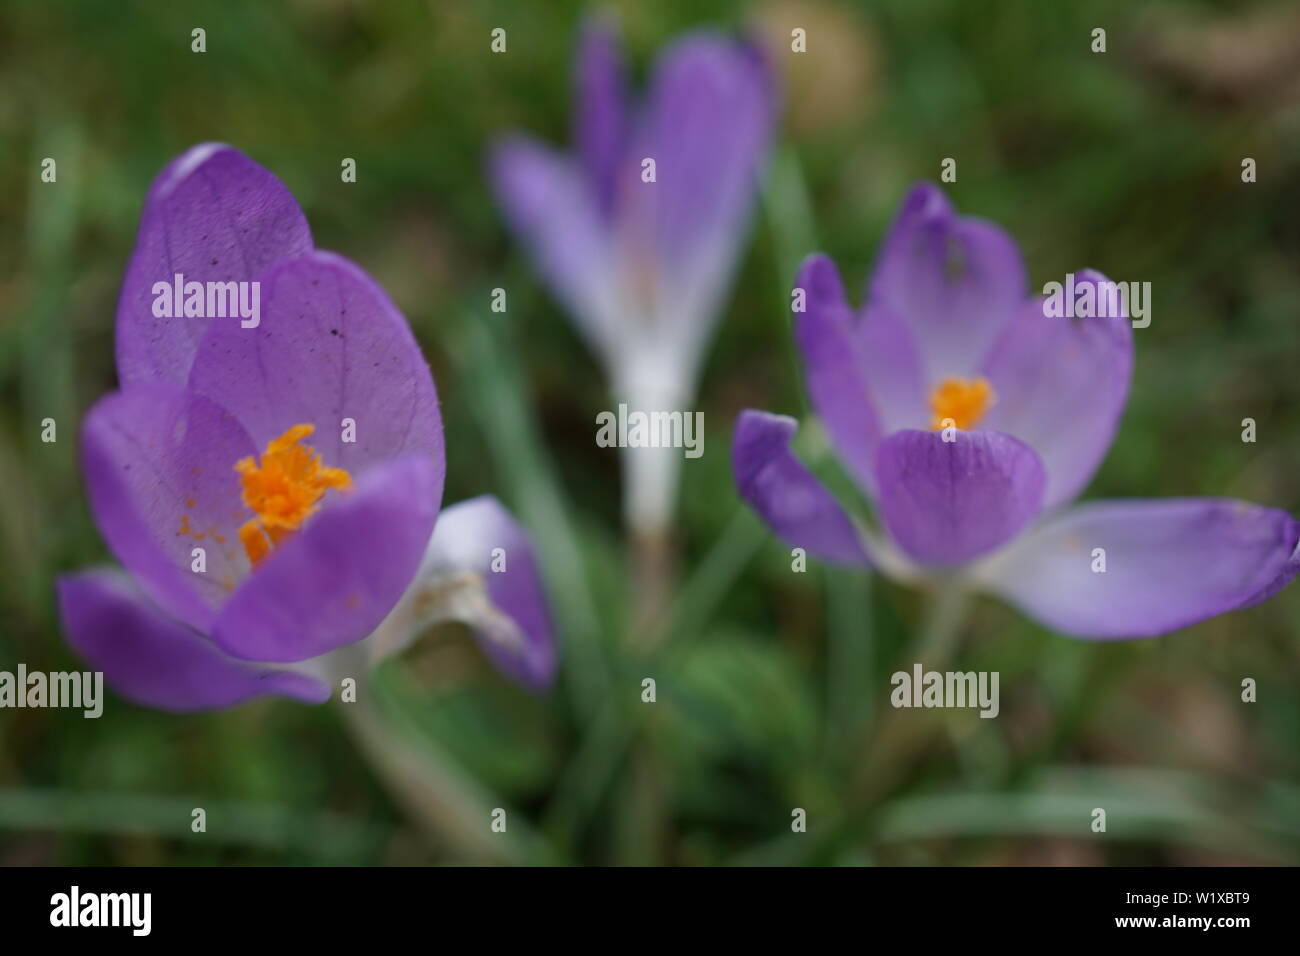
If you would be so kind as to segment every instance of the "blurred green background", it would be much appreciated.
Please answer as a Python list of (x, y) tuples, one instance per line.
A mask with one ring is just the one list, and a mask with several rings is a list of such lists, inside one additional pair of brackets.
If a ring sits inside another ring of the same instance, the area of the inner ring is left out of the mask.
[[(997, 219), (1021, 242), (1032, 288), (1082, 266), (1153, 284), (1153, 324), (1137, 333), (1136, 381), (1117, 442), (1086, 496), (1230, 495), (1297, 511), (1300, 408), (1300, 19), (1295, 3), (1003, 3), (666, 0), (615, 5), (636, 77), (674, 34), (705, 24), (766, 34), (782, 74), (786, 105), (760, 208), (701, 386), (707, 454), (685, 464), (677, 537), (681, 578), (654, 651), (631, 645), (616, 452), (594, 446), (594, 415), (610, 403), (595, 362), (506, 234), (483, 175), (489, 141), (510, 127), (568, 144), (573, 44), (587, 8), (577, 3), (440, 2), (124, 3), (3, 1), (0, 13), (0, 591), (0, 669), (76, 670), (53, 609), (54, 577), (108, 556), (90, 517), (76, 463), (75, 430), (87, 406), (115, 384), (111, 341), (116, 298), (149, 181), (176, 154), (204, 139), (230, 142), (279, 175), (303, 204), (318, 244), (356, 260), (383, 284), (413, 324), (438, 382), (447, 434), (449, 502), (494, 492), (532, 528), (542, 549), (565, 660), (557, 688), (540, 699), (503, 682), (459, 631), (435, 632), (378, 675), (384, 745), (357, 739), (336, 705), (315, 709), (273, 699), (210, 715), (166, 716), (110, 698), (99, 721), (60, 710), (0, 710), (0, 864), (421, 863), (429, 862), (1115, 864), (1300, 863), (1300, 590), (1158, 640), (1097, 646), (1052, 634), (991, 599), (975, 603), (956, 658), (962, 668), (1001, 672), (1002, 715), (913, 710), (900, 737), (887, 690), (925, 616), (923, 596), (862, 574), (790, 571), (789, 554), (738, 505), (727, 454), (734, 415), (748, 405), (804, 416), (807, 410), (789, 335), (788, 294), (797, 261), (814, 249), (832, 253), (856, 291), (905, 188), (956, 157), (959, 182), (947, 188), (962, 212)], [(509, 809), (507, 834), (487, 833), (493, 807)], [(489, 30), (507, 28), (508, 54), (489, 53)], [(808, 30), (809, 53), (788, 52), (792, 27)], [(509, 289), (509, 312), (488, 311), (494, 286)], [(58, 159), (58, 184), (39, 182), (44, 156)], [(1259, 681), (1259, 703), (1240, 702), (1241, 678)], [(1107, 808), (1107, 834), (1090, 833), (1091, 808)], [(190, 808), (207, 810), (208, 833), (190, 833)], [(340, 183), (341, 158), (357, 159), (357, 183)], [(640, 703), (644, 676), (658, 680), (658, 703)], [(42, 418), (58, 420), (58, 443), (40, 442)], [(1258, 421), (1258, 443), (1239, 441), (1243, 417)], [(1108, 52), (1090, 52), (1092, 28), (1108, 30)], [(193, 27), (207, 29), (207, 53), (189, 51)], [(808, 833), (790, 832), (794, 807), (808, 811)], [(1240, 182), (1245, 156), (1258, 161), (1258, 183)]]

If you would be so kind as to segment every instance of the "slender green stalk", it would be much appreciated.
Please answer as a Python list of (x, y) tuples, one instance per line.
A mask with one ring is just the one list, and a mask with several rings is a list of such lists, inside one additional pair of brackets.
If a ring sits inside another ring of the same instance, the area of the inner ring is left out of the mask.
[[(876, 724), (866, 745), (869, 753), (854, 781), (854, 790), (864, 804), (871, 805), (883, 798), (901, 779), (912, 757), (926, 749), (940, 733), (943, 725), (938, 715), (932, 711), (896, 710), (890, 709)], [(921, 663), (930, 669), (942, 669), (954, 655), (961, 636), (970, 596), (954, 582), (944, 581), (934, 592), (921, 630), (906, 652), (902, 665)]]
[(945, 581), (940, 583), (933, 596), (921, 631), (913, 646), (915, 659), (933, 669), (940, 669), (954, 656), (958, 645), (969, 604), (969, 593), (953, 581)]
[[(542, 850), (526, 823), (523, 814), (502, 806), (502, 801), (465, 774), (424, 735), (417, 740), (409, 729), (393, 725), (385, 716), (376, 700), (377, 689), (361, 668), (357, 681), (357, 700), (339, 704), (359, 748), (395, 800), (429, 838), (464, 862), (510, 864), (540, 862), (537, 856)], [(504, 830), (493, 828), (496, 811), (503, 811)]]

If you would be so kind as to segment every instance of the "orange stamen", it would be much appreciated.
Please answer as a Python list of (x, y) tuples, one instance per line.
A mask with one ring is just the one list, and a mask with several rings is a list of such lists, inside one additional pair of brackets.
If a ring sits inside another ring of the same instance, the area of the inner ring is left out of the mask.
[(329, 489), (348, 489), (351, 485), (351, 476), (343, 469), (322, 467), (320, 456), (310, 446), (298, 444), (314, 432), (314, 425), (298, 423), (268, 444), (258, 464), (252, 456), (239, 460), (234, 467), (240, 474), (243, 502), (256, 515), (239, 528), (240, 540), (251, 564), (255, 567), (283, 540), (301, 527), (306, 520), (319, 509), (319, 501)]
[(931, 429), (938, 430), (952, 426), (965, 431), (978, 423), (996, 401), (996, 395), (988, 381), (982, 377), (972, 380), (952, 378), (944, 379), (931, 393), (929, 403), (933, 415)]

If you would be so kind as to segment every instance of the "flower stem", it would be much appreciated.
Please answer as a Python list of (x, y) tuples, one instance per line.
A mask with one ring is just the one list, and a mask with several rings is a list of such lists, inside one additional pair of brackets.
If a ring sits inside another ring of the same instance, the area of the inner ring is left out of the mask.
[[(931, 744), (941, 724), (940, 715), (934, 711), (890, 708), (878, 719), (874, 730), (865, 742), (868, 755), (854, 781), (853, 788), (864, 805), (872, 805), (884, 797), (899, 781), (910, 759)], [(921, 631), (905, 652), (901, 665), (907, 669), (914, 663), (922, 663), (928, 670), (939, 670), (946, 666), (955, 653), (961, 635), (969, 601), (969, 593), (954, 583), (945, 581), (934, 591)]]
[(942, 668), (955, 653), (969, 604), (968, 592), (956, 585), (948, 582), (941, 582), (930, 602), (921, 633), (913, 646), (916, 659), (934, 669)]
[(650, 650), (661, 630), (662, 618), (671, 604), (675, 592), (676, 558), (670, 531), (666, 527), (655, 530), (629, 528), (629, 587), (631, 602), (629, 626), (632, 643), (646, 650)]
[(491, 825), (494, 805), (500, 802), (461, 771), (425, 737), (417, 744), (406, 728), (394, 727), (383, 715), (375, 699), (375, 687), (367, 677), (357, 676), (357, 700), (339, 704), (358, 748), (398, 805), (437, 847), (459, 862), (513, 864), (529, 862), (534, 838), (524, 824), (522, 815), (512, 814), (506, 832), (494, 832)]

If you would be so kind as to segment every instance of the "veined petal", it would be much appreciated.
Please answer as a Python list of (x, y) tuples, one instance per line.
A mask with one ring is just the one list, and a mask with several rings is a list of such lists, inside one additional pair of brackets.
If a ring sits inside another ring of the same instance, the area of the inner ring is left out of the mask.
[(58, 582), (60, 614), (70, 646), (94, 668), (103, 672), (107, 683), (122, 696), (138, 704), (168, 711), (182, 712), (230, 707), (257, 696), (278, 695), (309, 703), (322, 703), (330, 696), (330, 687), (314, 677), (288, 670), (232, 660), (196, 632), (155, 608), (124, 573), (110, 570), (90, 570), (64, 576)]
[(311, 251), (313, 241), (304, 215), (288, 189), (278, 178), (237, 150), (223, 144), (209, 143), (195, 146), (170, 163), (154, 181), (146, 200), (134, 251), (128, 266), (117, 309), (116, 344), (118, 376), (123, 385), (156, 379), (178, 384), (185, 383), (195, 351), (211, 319), (154, 316), (154, 283), (173, 283), (175, 274), (183, 274), (185, 282), (252, 281), (271, 265)]
[(732, 448), (733, 473), (741, 496), (784, 542), (822, 560), (837, 564), (864, 565), (870, 562), (865, 546), (852, 521), (821, 482), (796, 458), (789, 446), (798, 426), (793, 418), (747, 409), (738, 417)]
[(623, 315), (617, 291), (617, 269), (611, 234), (598, 209), (594, 194), (573, 162), (524, 137), (514, 137), (497, 144), (491, 155), (491, 175), (496, 194), (510, 226), (530, 253), (553, 293), (561, 301), (595, 350), (608, 361), (617, 356), (618, 331), (613, 327)]
[(882, 247), (869, 292), (870, 303), (886, 306), (906, 322), (916, 338), (929, 386), (949, 377), (969, 378), (980, 368), (995, 341), (1026, 298), (1024, 267), (1015, 243), (1003, 229), (983, 219), (957, 217), (940, 189), (928, 183), (912, 188)]
[(508, 677), (535, 689), (544, 689), (553, 681), (557, 660), (556, 649), (542, 579), (528, 534), (493, 496), (480, 496), (446, 508), (441, 512), (426, 558), (426, 567), (435, 577), (466, 572), (478, 577), (486, 588), (487, 603), (463, 602), (453, 608), (451, 616), (471, 627), (484, 651)]
[(896, 433), (880, 443), (877, 459), (878, 503), (882, 522), (894, 541), (910, 556), (923, 564), (950, 565), (963, 563), (1002, 544), (1024, 529), (1041, 511), (1045, 481), (1044, 465), (1030, 447), (1009, 436), (989, 431), (954, 431), (951, 442), (944, 441), (942, 431), (909, 430)]
[[(1088, 483), (1112, 442), (1127, 399), (1133, 368), (1133, 333), (1127, 316), (1077, 318), (1044, 316), (1044, 300), (1035, 298), (1023, 306), (992, 350), (983, 370), (998, 398), (980, 426), (1011, 434), (1033, 447), (1045, 464), (1048, 480), (1045, 507), (1050, 508), (1075, 497)], [(1109, 281), (1096, 272), (1081, 272), (1076, 278), (1076, 286)]]
[[(135, 386), (101, 399), (87, 415), (82, 427), (81, 448), (90, 503), (97, 524), (114, 556), (133, 574), (149, 598), (165, 611), (203, 632), (248, 568), (237, 531), (246, 516), (233, 463), (255, 451), (251, 438), (229, 412), (211, 400), (162, 382)], [(195, 548), (202, 548), (201, 562), (196, 563)]]
[(263, 274), (261, 320), (257, 327), (243, 328), (239, 322), (213, 322), (198, 349), (189, 379), (189, 389), (221, 402), (243, 425), (259, 450), (296, 424), (311, 424), (316, 429), (309, 442), (328, 466), (346, 470), (354, 477), (407, 451), (422, 451), (435, 463), (438, 482), (434, 503), (440, 500), (445, 457), (438, 400), (430, 370), (405, 319), (383, 290), (360, 267), (333, 253), (317, 251), (274, 267)]
[(1049, 626), (1072, 636), (1102, 639), (1152, 637), (1265, 600), (1290, 581), (1300, 569), (1300, 524), (1287, 512), (1229, 499), (1186, 498), (1178, 499), (1102, 501), (1079, 504), (1046, 521), (975, 571), (981, 583)]
[(441, 471), (425, 452), (409, 452), (390, 462), (372, 468), (350, 491), (342, 492), (301, 530), (279, 544), (233, 594), (212, 627), (213, 640), (226, 652), (241, 659), (282, 662), (300, 661), (366, 638), (396, 605), (417, 571), (437, 516), (442, 480)]

